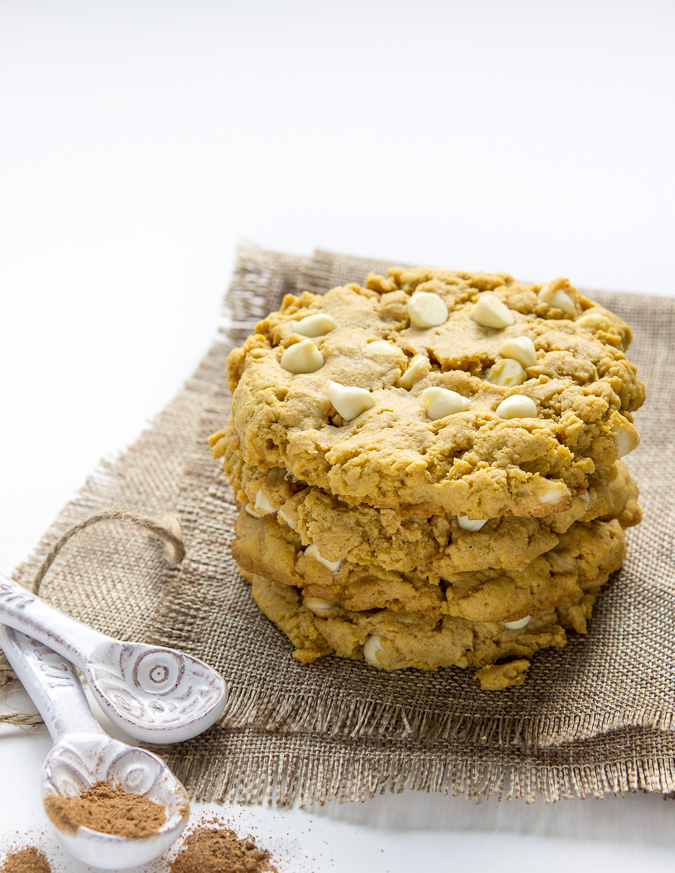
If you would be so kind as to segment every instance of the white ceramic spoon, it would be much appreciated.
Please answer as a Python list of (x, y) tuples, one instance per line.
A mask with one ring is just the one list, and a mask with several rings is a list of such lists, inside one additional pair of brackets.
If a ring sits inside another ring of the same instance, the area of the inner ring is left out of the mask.
[(121, 642), (98, 632), (56, 609), (0, 573), (0, 621), (41, 642), (70, 661), (81, 670), (100, 704), (110, 719), (130, 735), (149, 743), (171, 743), (184, 741), (198, 735), (214, 724), (223, 711), (227, 697), (225, 682), (216, 671), (198, 659), (172, 649), (137, 643)]
[(0, 624), (0, 643), (9, 661), (43, 718), (54, 743), (43, 767), (43, 798), (53, 794), (75, 797), (98, 781), (147, 798), (163, 806), (166, 811), (166, 821), (157, 833), (145, 838), (128, 838), (101, 833), (82, 826), (73, 833), (64, 832), (52, 824), (57, 835), (67, 851), (85, 864), (108, 870), (140, 866), (163, 854), (182, 832), (189, 816), (189, 800), (185, 789), (159, 757), (143, 749), (131, 747), (108, 736), (93, 718), (77, 673), (69, 663), (41, 643)]

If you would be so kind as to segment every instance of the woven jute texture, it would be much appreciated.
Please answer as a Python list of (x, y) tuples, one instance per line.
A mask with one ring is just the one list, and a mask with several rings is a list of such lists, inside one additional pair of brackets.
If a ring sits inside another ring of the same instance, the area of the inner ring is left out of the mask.
[(231, 489), (208, 448), (207, 437), (228, 421), (229, 396), (223, 372), (227, 354), (286, 293), (307, 290), (319, 293), (349, 281), (363, 281), (369, 270), (384, 271), (391, 264), (318, 251), (312, 258), (299, 258), (249, 246), (241, 248), (226, 305), (227, 324), (187, 385), (129, 450), (93, 475), (78, 499), (67, 506), (32, 557), (14, 575), (27, 585), (45, 553), (66, 527), (110, 505), (158, 516), (175, 510), (184, 529), (188, 557), (176, 568), (144, 533), (112, 525), (91, 528), (65, 546), (42, 585), (44, 598), (107, 634), (182, 648), (214, 665), (228, 681), (230, 698), (221, 723), (200, 738), (162, 751), (196, 798), (250, 802), (274, 799), (279, 803), (358, 799), (389, 788), (551, 799), (643, 789), (667, 793), (675, 790), (675, 456), (674, 365), (675, 299), (607, 292), (587, 293), (631, 324), (635, 340), (629, 353), (648, 389), (648, 401), (635, 420), (643, 442), (626, 460), (641, 489), (643, 524), (628, 531), (628, 555), (623, 568), (603, 589), (587, 636), (571, 634), (568, 647), (536, 654), (525, 685), (500, 692), (482, 692), (470, 672), (460, 670), (383, 672), (360, 662), (329, 657), (305, 667), (291, 658), (291, 643), (258, 610), (229, 552), (236, 510)]

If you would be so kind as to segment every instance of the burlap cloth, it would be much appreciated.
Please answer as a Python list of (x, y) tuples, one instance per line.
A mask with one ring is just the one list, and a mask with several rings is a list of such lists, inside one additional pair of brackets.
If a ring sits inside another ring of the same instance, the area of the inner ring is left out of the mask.
[(278, 803), (360, 799), (381, 790), (410, 788), (468, 794), (557, 798), (642, 789), (666, 793), (675, 790), (675, 584), (673, 537), (675, 533), (674, 365), (675, 299), (600, 292), (592, 294), (633, 326), (635, 339), (630, 353), (648, 387), (648, 401), (636, 419), (643, 443), (627, 460), (641, 490), (644, 522), (628, 532), (628, 556), (621, 572), (610, 581), (598, 601), (588, 636), (571, 634), (567, 648), (537, 653), (524, 686), (500, 692), (482, 692), (469, 670), (377, 672), (364, 663), (329, 657), (304, 667), (290, 657), (291, 644), (258, 610), (229, 553), (236, 508), (220, 464), (212, 460), (206, 438), (227, 421), (229, 397), (223, 372), (227, 351), (249, 333), (256, 320), (277, 306), (285, 293), (306, 289), (320, 293), (347, 281), (364, 279), (368, 270), (384, 271), (388, 264), (321, 252), (308, 259), (242, 247), (225, 307), (229, 321), (191, 379), (142, 437), (114, 463), (102, 466), (48, 532), (34, 556), (14, 573), (26, 584), (60, 532), (89, 513), (111, 505), (158, 516), (177, 510), (185, 532), (187, 557), (178, 568), (165, 561), (161, 547), (143, 533), (113, 525), (90, 529), (66, 545), (43, 584), (42, 595), (58, 607), (111, 635), (179, 647), (213, 664), (229, 682), (230, 698), (222, 721), (204, 736), (164, 751), (171, 766), (197, 799), (257, 802), (274, 797)]

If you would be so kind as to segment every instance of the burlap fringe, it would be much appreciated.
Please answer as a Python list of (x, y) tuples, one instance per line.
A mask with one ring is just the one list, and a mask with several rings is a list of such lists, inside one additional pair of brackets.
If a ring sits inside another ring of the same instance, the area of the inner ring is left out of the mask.
[(185, 785), (198, 784), (200, 788), (193, 799), (204, 802), (307, 806), (312, 804), (360, 802), (375, 796), (411, 790), (466, 797), (471, 800), (523, 800), (530, 803), (540, 798), (549, 803), (567, 799), (625, 795), (632, 792), (653, 790), (672, 791), (675, 786), (675, 760), (657, 761), (633, 760), (592, 765), (543, 765), (525, 761), (512, 764), (466, 761), (430, 761), (409, 752), (402, 752), (399, 756), (383, 758), (380, 763), (369, 762), (367, 775), (361, 772), (361, 762), (356, 754), (309, 760), (301, 754), (242, 755), (227, 758), (227, 765), (212, 758), (183, 756), (171, 762), (173, 771)]
[(411, 739), (426, 745), (439, 741), (451, 739), (474, 744), (489, 744), (528, 752), (565, 743), (566, 736), (581, 740), (630, 726), (667, 731), (675, 729), (675, 718), (657, 709), (645, 711), (639, 723), (633, 720), (627, 726), (621, 712), (596, 714), (584, 718), (574, 717), (541, 719), (536, 725), (528, 718), (493, 716), (489, 719), (451, 713), (435, 713), (414, 711), (399, 705), (356, 699), (348, 700), (334, 695), (317, 698), (290, 698), (287, 692), (272, 693), (249, 687), (236, 687), (231, 690), (222, 724), (225, 728), (239, 729), (252, 727), (262, 730), (289, 733), (315, 732), (324, 736), (354, 739), (365, 738), (401, 741)]
[(267, 251), (249, 242), (238, 247), (236, 267), (225, 301), (229, 324), (228, 335), (236, 344), (244, 341), (252, 331), (255, 323), (266, 316), (270, 310), (270, 299), (281, 301), (285, 294), (293, 292), (297, 289), (284, 278), (286, 272), (282, 268), (284, 264), (301, 260), (282, 253)]

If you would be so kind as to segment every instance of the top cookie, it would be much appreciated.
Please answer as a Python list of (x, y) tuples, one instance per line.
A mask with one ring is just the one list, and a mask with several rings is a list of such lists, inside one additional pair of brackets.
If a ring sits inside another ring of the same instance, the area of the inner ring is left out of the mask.
[(370, 275), (365, 287), (349, 285), (318, 295), (285, 296), (280, 310), (257, 324), (255, 334), (227, 358), (228, 375), (233, 392), (232, 417), (245, 461), (263, 468), (283, 466), (299, 480), (329, 491), (349, 503), (396, 509), (403, 515), (455, 514), (480, 519), (508, 514), (538, 516), (565, 510), (597, 466), (609, 465), (639, 444), (631, 413), (643, 403), (645, 389), (624, 353), (630, 341), (630, 329), (621, 319), (582, 296), (564, 278), (542, 285), (523, 285), (507, 275), (390, 268), (388, 278)]

